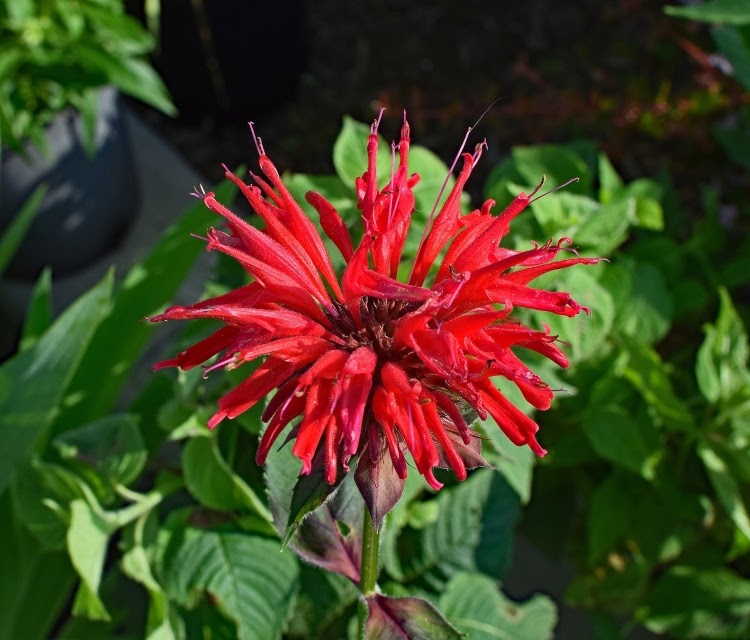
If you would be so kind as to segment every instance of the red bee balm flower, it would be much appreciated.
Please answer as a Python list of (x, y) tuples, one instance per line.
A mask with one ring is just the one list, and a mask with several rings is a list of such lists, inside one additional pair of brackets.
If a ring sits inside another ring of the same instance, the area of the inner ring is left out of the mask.
[[(215, 317), (225, 326), (172, 359), (158, 363), (154, 369), (175, 366), (187, 370), (223, 351), (213, 369), (266, 358), (247, 379), (220, 399), (208, 428), (242, 413), (275, 391), (261, 418), (269, 423), (258, 444), (257, 463), (263, 465), (274, 442), (290, 422), (300, 419), (291, 432), (294, 455), (302, 461), (302, 476), (319, 467), (331, 485), (358, 455), (357, 482), (376, 521), (397, 501), (407, 473), (407, 450), (418, 470), (435, 490), (442, 486), (432, 473), (435, 467), (448, 467), (463, 481), (468, 469), (483, 464), (478, 436), (462, 417), (470, 407), (484, 420), (489, 413), (513, 444), (530, 446), (539, 456), (546, 454), (535, 438), (539, 426), (516, 407), (494, 385), (491, 378), (501, 376), (516, 384), (530, 405), (542, 410), (549, 408), (554, 392), (515, 355), (514, 348), (532, 349), (565, 368), (569, 362), (548, 330), (532, 330), (511, 317), (513, 309), (520, 306), (570, 317), (587, 310), (565, 293), (532, 288), (528, 283), (550, 271), (599, 261), (580, 257), (553, 261), (569, 239), (519, 252), (498, 246), (513, 219), (527, 207), (531, 196), (521, 193), (500, 215), (491, 215), (492, 200), (465, 216), (460, 211), (461, 192), (483, 148), (462, 155), (463, 167), (443, 206), (426, 225), (407, 282), (396, 280), (415, 202), (413, 190), (420, 176), (408, 174), (409, 126), (404, 121), (398, 150), (398, 165), (385, 188), (379, 191), (376, 172), (378, 121), (372, 127), (367, 146), (368, 168), (355, 184), (365, 232), (357, 249), (340, 215), (322, 195), (311, 191), (305, 198), (319, 213), (321, 226), (347, 262), (339, 281), (318, 231), (293, 198), (256, 138), (264, 179), (253, 175), (256, 186), (249, 186), (227, 170), (226, 175), (238, 187), (265, 224), (265, 230), (255, 228), (218, 203), (213, 193), (199, 194), (207, 207), (223, 217), (232, 235), (213, 229), (208, 232), (208, 250), (217, 249), (238, 260), (255, 281), (227, 294), (185, 307), (171, 307), (151, 321)], [(391, 485), (374, 498), (384, 480)], [(434, 262), (445, 251), (439, 267)]]

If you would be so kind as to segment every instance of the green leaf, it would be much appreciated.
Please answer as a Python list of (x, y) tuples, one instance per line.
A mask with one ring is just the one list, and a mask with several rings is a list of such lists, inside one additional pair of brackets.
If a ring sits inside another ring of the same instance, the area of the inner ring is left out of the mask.
[(629, 532), (635, 509), (633, 494), (624, 489), (630, 488), (622, 482), (619, 475), (613, 474), (598, 485), (594, 491), (590, 503), (587, 516), (588, 552), (587, 558), (589, 565), (594, 565), (603, 559)]
[(176, 110), (160, 77), (148, 63), (140, 59), (124, 57), (92, 45), (87, 42), (79, 41), (73, 51), (84, 70), (91, 71), (103, 71), (109, 81), (124, 93), (138, 99), (170, 116), (176, 114)]
[(82, 13), (89, 21), (103, 41), (109, 42), (120, 55), (138, 55), (147, 53), (155, 46), (155, 41), (152, 35), (135, 19), (123, 12), (112, 11), (89, 3), (84, 2), (79, 5)]
[(145, 636), (145, 640), (175, 640), (179, 637), (170, 621), (170, 603), (160, 584), (154, 578), (146, 552), (143, 546), (139, 544), (134, 546), (124, 553), (121, 560), (121, 566), (124, 574), (145, 587), (148, 592), (150, 601)]
[(551, 187), (556, 187), (578, 176), (579, 181), (566, 187), (566, 192), (576, 194), (590, 194), (592, 190), (592, 180), (588, 166), (576, 153), (558, 145), (536, 145), (525, 147), (516, 147), (512, 149), (511, 154), (516, 169), (526, 182), (526, 187), (532, 187), (538, 184), (544, 174), (547, 178), (547, 184)]
[[(735, 27), (724, 26), (719, 28), (713, 28), (711, 32), (714, 40), (720, 52), (724, 54), (731, 64), (734, 77), (746, 90), (750, 92), (750, 42), (747, 37), (747, 33)], [(745, 24), (750, 24), (750, 8), (745, 4)]]
[[(601, 205), (588, 196), (565, 191), (561, 191), (537, 200), (531, 205), (531, 210), (543, 233), (550, 237), (571, 236), (575, 234), (575, 239), (578, 243), (578, 229), (589, 221), (596, 226), (596, 219), (601, 209)], [(595, 229), (586, 240), (593, 245), (608, 238), (600, 238)], [(516, 194), (522, 190), (522, 186), (513, 184), (513, 190)], [(619, 225), (621, 221), (617, 218), (614, 222)]]
[(453, 574), (462, 570), (481, 571), (496, 578), (500, 577), (509, 564), (512, 542), (512, 533), (519, 511), (518, 499), (515, 493), (499, 474), (484, 468), (476, 471), (465, 481), (457, 486), (443, 489), (433, 501), (437, 507), (437, 516), (429, 520), (427, 525), (416, 529), (408, 525), (392, 543), (394, 547), (383, 554), (385, 567), (392, 576), (402, 582), (419, 579), (437, 589)]
[(309, 638), (345, 637), (345, 632), (335, 636), (331, 629), (332, 626), (344, 627), (346, 618), (352, 605), (358, 600), (359, 592), (351, 581), (338, 574), (320, 570), (305, 563), (300, 564), (300, 589), (295, 608), (290, 620), (288, 632), (290, 637)]
[(750, 23), (750, 11), (745, 0), (709, 0), (709, 1), (694, 5), (681, 7), (677, 6), (668, 6), (664, 8), (665, 13), (672, 16), (706, 22), (713, 22), (740, 25)]
[(230, 531), (220, 532), (189, 528), (175, 533), (165, 553), (163, 573), (165, 591), (186, 608), (195, 608), (200, 593), (209, 593), (221, 612), (236, 622), (240, 639), (247, 640), (280, 638), (293, 607), (297, 588), (298, 564), (290, 552), (279, 552), (278, 542), (243, 533)]
[(51, 325), (53, 320), (53, 315), (51, 291), (51, 271), (50, 267), (45, 267), (34, 287), (24, 322), (19, 350), (24, 351), (35, 344), (38, 340)]
[(70, 514), (70, 502), (84, 497), (76, 476), (70, 471), (59, 465), (48, 464), (37, 459), (30, 464), (20, 468), (11, 487), (15, 508), (25, 525), (44, 547), (52, 549), (61, 549), (65, 547)]
[(701, 640), (712, 638), (725, 640), (747, 638), (750, 633), (750, 581), (741, 578), (725, 568), (701, 568), (685, 566), (676, 566), (670, 568), (663, 574), (650, 591), (645, 603), (637, 612), (637, 618), (650, 630), (656, 633), (669, 633), (671, 637)]
[(530, 498), (534, 464), (536, 457), (529, 447), (520, 447), (513, 444), (498, 426), (493, 419), (489, 418), (484, 421), (478, 420), (474, 423), (473, 427), (481, 432), (490, 442), (490, 446), (494, 451), (485, 450), (483, 454), (500, 472), (517, 494), (521, 503), (526, 504)]
[(750, 169), (750, 127), (741, 124), (733, 125), (726, 125), (719, 123), (715, 123), (712, 127), (712, 134), (732, 160), (736, 162), (747, 169)]
[(518, 604), (510, 600), (500, 592), (495, 581), (481, 574), (469, 573), (459, 573), (449, 581), (439, 600), (440, 608), (452, 623), (473, 640), (552, 640), (557, 619), (556, 607), (549, 597), (542, 595), (536, 595), (523, 604)]
[(605, 255), (610, 254), (626, 240), (629, 227), (636, 216), (636, 200), (631, 197), (624, 197), (603, 205), (591, 213), (583, 223), (575, 229), (571, 231), (571, 235), (576, 243), (588, 248), (598, 254)]
[(65, 552), (48, 550), (42, 547), (35, 537), (29, 535), (12, 506), (9, 492), (5, 492), (0, 498), (0, 517), (4, 525), (0, 528), (0, 548), (2, 552), (2, 570), (0, 574), (0, 640), (44, 640), (50, 637), (51, 628), (68, 598), (75, 579), (75, 573)]
[(667, 367), (656, 352), (634, 339), (623, 336), (621, 338), (624, 348), (622, 355), (616, 366), (618, 374), (626, 378), (638, 390), (657, 418), (669, 429), (684, 431), (692, 431), (695, 427), (692, 413), (683, 400), (676, 396), (672, 386)]
[[(349, 189), (354, 190), (355, 186), (355, 179), (362, 176), (367, 167), (367, 144), (371, 127), (344, 116), (342, 128), (334, 144), (333, 153), (333, 162), (337, 175)], [(380, 136), (376, 164), (379, 183), (384, 183), (391, 175), (392, 162), (390, 147)]]
[(696, 375), (701, 392), (709, 402), (727, 401), (737, 394), (747, 389), (750, 384), (750, 376), (747, 365), (750, 349), (748, 342), (748, 336), (741, 318), (734, 307), (727, 291), (723, 288), (719, 290), (720, 300), (719, 313), (715, 325), (706, 325), (704, 329), (706, 336), (698, 352), (696, 367)]
[(219, 449), (217, 438), (212, 435), (192, 437), (183, 450), (182, 465), (185, 481), (189, 491), (205, 506), (212, 509), (227, 511), (240, 510), (256, 513), (270, 524), (273, 518), (263, 502), (248, 484), (234, 472), (224, 459)]
[(650, 422), (639, 420), (623, 408), (615, 406), (596, 406), (586, 412), (583, 417), (583, 430), (598, 455), (616, 465), (629, 470), (649, 480), (654, 480), (656, 467), (663, 454), (658, 434)]
[[(215, 221), (215, 216), (200, 202), (189, 209), (177, 223), (168, 229), (146, 259), (132, 268), (118, 288), (113, 305), (105, 320), (98, 329), (72, 382), (66, 400), (66, 405), (53, 427), (53, 432), (59, 433), (75, 425), (85, 424), (110, 413), (128, 376), (148, 341), (154, 337), (155, 329), (142, 319), (155, 313), (170, 301), (184, 280), (194, 261), (205, 248), (204, 244), (191, 237), (189, 233), (202, 232)], [(237, 189), (230, 183), (224, 182), (215, 189), (217, 200), (230, 201)]]
[(431, 603), (424, 599), (412, 597), (393, 597), (377, 594), (366, 598), (369, 612), (364, 636), (369, 640), (460, 640), (462, 636), (442, 615)]
[(615, 311), (612, 295), (583, 267), (578, 267), (557, 276), (555, 281), (557, 290), (570, 292), (574, 300), (591, 310), (590, 316), (584, 314), (571, 318), (544, 314), (544, 320), (540, 317), (539, 322), (545, 322), (551, 327), (552, 335), (559, 335), (560, 340), (571, 345), (566, 351), (572, 363), (594, 358), (603, 352), (604, 345), (615, 319)]
[(642, 228), (654, 231), (662, 231), (664, 228), (664, 213), (661, 204), (653, 198), (642, 197), (636, 199), (636, 206), (634, 223), (638, 226)]
[(696, 445), (697, 452), (703, 463), (711, 483), (722, 505), (726, 510), (735, 525), (746, 537), (750, 538), (750, 515), (743, 499), (742, 494), (729, 465), (719, 445), (709, 440), (702, 440)]
[(95, 331), (99, 327), (110, 299), (112, 284), (111, 271), (103, 280), (69, 307), (33, 347), (9, 360), (0, 367), (0, 493), (8, 486), (17, 465), (28, 458), (35, 444), (44, 437), (60, 408), (60, 403), (74, 373), (79, 366)]
[[(659, 341), (666, 336), (670, 328), (673, 314), (672, 295), (660, 271), (650, 264), (642, 261), (623, 261), (618, 265), (613, 265), (613, 274), (610, 274), (608, 269), (603, 279), (603, 285), (612, 284), (611, 279), (618, 268), (628, 272), (622, 276), (629, 280), (625, 286), (628, 293), (619, 301), (615, 320), (615, 327), (626, 334), (646, 345), (650, 345)], [(613, 290), (610, 285), (609, 290)]]
[(73, 605), (73, 613), (94, 620), (110, 620), (110, 616), (98, 594), (109, 538), (116, 528), (84, 500), (76, 500), (71, 503), (71, 520), (67, 535), (67, 544), (71, 562), (82, 580)]
[(27, 231), (35, 217), (48, 189), (48, 185), (44, 183), (38, 186), (27, 199), (10, 224), (3, 232), (0, 238), (0, 277), (12, 259), (15, 253), (22, 242)]
[(136, 417), (128, 414), (116, 414), (101, 419), (82, 427), (68, 431), (54, 439), (53, 444), (62, 459), (77, 463), (76, 468), (89, 468), (96, 474), (98, 483), (103, 483), (112, 488), (118, 485), (127, 486), (137, 478), (144, 467), (148, 453), (143, 442)]
[(620, 192), (624, 185), (623, 181), (605, 154), (599, 152), (598, 157), (599, 200), (603, 205), (610, 201)]

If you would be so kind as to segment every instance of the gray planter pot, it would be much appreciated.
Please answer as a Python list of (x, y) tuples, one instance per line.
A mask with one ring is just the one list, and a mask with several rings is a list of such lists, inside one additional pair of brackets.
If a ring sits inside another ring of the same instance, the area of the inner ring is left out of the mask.
[(46, 137), (49, 148), (48, 158), (32, 147), (28, 146), (28, 157), (5, 151), (0, 169), (0, 231), (6, 227), (26, 199), (40, 183), (47, 182), (49, 189), (32, 226), (5, 274), (7, 279), (33, 282), (45, 266), (51, 266), (54, 275), (62, 275), (81, 269), (113, 248), (131, 223), (138, 208), (138, 190), (121, 96), (112, 87), (100, 90), (95, 137), (97, 151), (93, 158), (87, 155), (82, 144), (80, 116), (72, 111), (63, 113), (47, 128)]

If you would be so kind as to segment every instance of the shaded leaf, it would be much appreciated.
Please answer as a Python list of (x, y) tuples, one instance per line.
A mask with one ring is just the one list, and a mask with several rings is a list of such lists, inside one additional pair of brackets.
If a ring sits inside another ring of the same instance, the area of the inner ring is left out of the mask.
[(437, 507), (437, 515), (428, 520), (429, 524), (416, 529), (412, 526), (404, 527), (393, 544), (394, 548), (383, 554), (384, 563), (390, 575), (402, 582), (418, 579), (438, 590), (450, 576), (461, 570), (478, 570), (499, 579), (509, 562), (512, 542), (512, 533), (519, 511), (518, 499), (515, 493), (499, 474), (492, 471), (479, 469), (464, 482), (456, 486), (442, 489), (432, 501)]
[(185, 446), (182, 457), (182, 466), (186, 484), (189, 490), (204, 506), (219, 510), (246, 510), (256, 513), (270, 524), (272, 520), (271, 514), (261, 499), (249, 485), (228, 466), (219, 449), (217, 438), (203, 430), (204, 434), (192, 438)]
[(650, 630), (656, 633), (667, 633), (676, 638), (696, 639), (719, 638), (746, 638), (750, 632), (750, 582), (724, 568), (701, 568), (685, 566), (676, 566), (670, 568), (663, 574), (650, 591), (645, 603), (637, 612), (637, 618)]
[(2, 552), (2, 570), (0, 574), (0, 640), (44, 640), (50, 637), (50, 631), (62, 607), (69, 598), (76, 576), (67, 554), (61, 551), (51, 551), (43, 548), (34, 536), (30, 536), (20, 520), (11, 503), (9, 491), (0, 496), (0, 516), (4, 525), (0, 528), (0, 548)]
[(523, 604), (514, 603), (500, 592), (495, 581), (481, 574), (459, 573), (450, 580), (440, 598), (440, 607), (451, 622), (471, 640), (551, 640), (554, 636), (554, 630), (557, 620), (557, 612), (554, 604), (548, 596), (536, 595)]
[(714, 325), (706, 325), (704, 329), (706, 336), (698, 352), (696, 367), (696, 375), (701, 392), (708, 401), (715, 403), (720, 400), (727, 401), (739, 392), (750, 389), (750, 373), (747, 368), (748, 357), (750, 353), (747, 334), (742, 320), (733, 305), (728, 293), (725, 289), (720, 289), (720, 306), (717, 320)]
[(618, 406), (596, 406), (586, 412), (582, 420), (584, 432), (598, 455), (618, 466), (625, 468), (650, 480), (654, 480), (656, 467), (662, 455), (661, 442), (652, 423), (633, 417), (631, 413)]
[(84, 497), (76, 476), (70, 471), (59, 465), (45, 463), (39, 460), (33, 460), (31, 464), (20, 468), (11, 486), (11, 490), (16, 510), (29, 530), (45, 548), (56, 549), (65, 549), (70, 513), (69, 505), (73, 501)]
[(639, 391), (650, 408), (655, 414), (668, 428), (676, 430), (692, 430), (695, 426), (692, 413), (683, 400), (677, 397), (674, 392), (666, 365), (655, 351), (634, 339), (625, 336), (621, 338), (624, 344), (623, 356), (617, 364), (617, 372), (627, 379)]
[(242, 640), (248, 640), (280, 638), (293, 607), (297, 588), (298, 564), (290, 552), (279, 552), (278, 542), (235, 531), (213, 531), (188, 528), (174, 532), (165, 552), (163, 564), (163, 585), (168, 594), (183, 606), (194, 609), (205, 593), (209, 593), (222, 613), (236, 622), (238, 637)]
[(107, 483), (111, 487), (121, 484), (127, 486), (139, 476), (145, 464), (148, 453), (143, 442), (136, 417), (128, 414), (116, 414), (67, 432), (53, 440), (53, 444), (62, 459), (78, 463), (79, 468), (84, 466), (93, 470), (99, 477), (99, 482)]
[(17, 465), (27, 459), (38, 439), (43, 436), (59, 411), (64, 393), (90, 345), (92, 337), (102, 320), (109, 301), (113, 281), (111, 271), (103, 280), (69, 307), (34, 346), (4, 363), (0, 369), (0, 493), (6, 488)]
[(738, 529), (748, 538), (750, 538), (750, 515), (744, 502), (740, 488), (736, 480), (719, 444), (708, 440), (701, 440), (697, 445), (697, 452), (702, 461), (712, 485), (721, 503)]

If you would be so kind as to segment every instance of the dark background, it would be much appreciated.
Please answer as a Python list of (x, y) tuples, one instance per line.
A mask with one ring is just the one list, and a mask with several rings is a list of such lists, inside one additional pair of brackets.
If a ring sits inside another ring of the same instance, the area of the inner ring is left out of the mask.
[[(262, 3), (227, 0), (162, 0), (160, 47), (155, 59), (182, 113), (177, 121), (140, 107), (143, 116), (207, 178), (219, 180), (222, 162), (232, 166), (253, 161), (254, 152), (245, 122), (252, 119), (277, 167), (300, 172), (331, 172), (331, 148), (345, 113), (369, 123), (381, 107), (387, 107), (381, 132), (388, 138), (396, 136), (404, 107), (408, 112), (414, 142), (432, 148), (446, 161), (453, 157), (467, 128), (498, 98), (475, 132), (476, 142), (486, 137), (490, 147), (469, 189), (476, 198), (481, 195), (482, 176), (511, 146), (585, 138), (596, 141), (627, 180), (669, 171), (687, 203), (697, 202), (701, 185), (710, 184), (722, 191), (748, 188), (746, 175), (730, 163), (710, 135), (710, 125), (732, 115), (746, 97), (716, 56), (706, 26), (665, 16), (662, 3), (650, 0), (493, 2), (489, 0), (368, 2), (345, 0)], [(143, 3), (132, 3), (136, 15)]]

